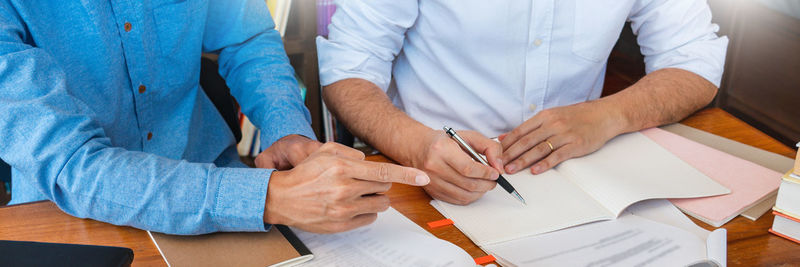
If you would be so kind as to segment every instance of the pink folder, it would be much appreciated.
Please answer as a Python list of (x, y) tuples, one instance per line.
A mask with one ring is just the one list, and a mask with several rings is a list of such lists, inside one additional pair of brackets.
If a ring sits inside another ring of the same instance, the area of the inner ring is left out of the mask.
[(743, 211), (767, 197), (778, 189), (781, 179), (781, 174), (772, 170), (729, 154), (725, 153), (675, 134), (656, 128), (642, 130), (642, 133), (704, 174), (731, 190), (730, 194), (708, 197), (688, 199), (671, 199), (670, 201), (686, 213), (715, 227), (723, 225), (738, 215)]

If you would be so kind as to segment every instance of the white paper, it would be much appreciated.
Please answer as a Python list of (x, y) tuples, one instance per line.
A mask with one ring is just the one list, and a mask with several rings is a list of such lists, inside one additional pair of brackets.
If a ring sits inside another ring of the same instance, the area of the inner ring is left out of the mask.
[(625, 214), (616, 220), (598, 222), (564, 230), (489, 246), (485, 249), (515, 265), (522, 266), (670, 266), (695, 263), (706, 259), (706, 243), (694, 235), (671, 226), (658, 223), (629, 214)]
[(531, 236), (599, 220), (613, 219), (626, 207), (637, 201), (655, 198), (697, 197), (723, 194), (731, 191), (701, 173), (638, 132), (616, 137), (595, 153), (579, 158), (568, 160), (550, 171), (535, 176), (526, 170), (512, 175), (504, 175), (526, 200), (528, 205), (520, 204), (498, 186), (475, 202), (463, 207), (436, 200), (434, 206), (446, 217), (452, 219), (457, 227), (480, 246), (503, 242), (527, 236)]
[(643, 263), (644, 266), (686, 266), (711, 260), (714, 264), (702, 266), (725, 266), (726, 244), (726, 229), (718, 229), (712, 233), (696, 225), (667, 200), (648, 200), (632, 205), (616, 220), (596, 222), (535, 236), (528, 237), (481, 247), (488, 252), (494, 255), (503, 266), (636, 266)]
[(314, 254), (314, 258), (300, 266), (368, 266), (372, 267), (389, 266), (475, 266), (474, 260), (465, 251), (451, 243), (434, 237), (392, 208), (379, 214), (379, 218), (373, 224), (350, 231), (336, 234), (318, 234), (306, 232), (298, 229), (293, 229), (297, 235)]
[(727, 230), (724, 228), (718, 228), (710, 233), (707, 240), (707, 258), (712, 261), (716, 263), (718, 266), (725, 267), (727, 266)]
[(612, 214), (565, 178), (553, 170), (534, 176), (524, 171), (513, 175), (504, 175), (509, 181), (526, 200), (527, 205), (522, 204), (498, 186), (468, 206), (460, 206), (434, 200), (434, 205), (444, 216), (453, 220), (456, 226), (478, 245), (507, 241), (523, 236), (539, 234), (593, 221), (613, 218)]
[(558, 170), (598, 201), (616, 216), (633, 203), (646, 199), (669, 198), (688, 198), (726, 194), (730, 191), (639, 132), (635, 132), (618, 136), (607, 143), (599, 150), (586, 156), (569, 160), (558, 166)]
[(653, 200), (642, 201), (631, 206), (625, 211), (634, 215), (640, 217), (679, 228), (695, 235), (702, 240), (708, 239), (710, 232), (701, 227), (698, 226), (690, 219), (669, 201), (664, 199), (657, 199)]

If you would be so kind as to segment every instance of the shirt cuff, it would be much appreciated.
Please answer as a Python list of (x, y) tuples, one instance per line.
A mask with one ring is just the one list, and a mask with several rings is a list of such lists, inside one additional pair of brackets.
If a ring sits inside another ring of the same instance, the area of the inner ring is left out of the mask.
[(292, 112), (284, 112), (286, 113), (276, 114), (280, 118), (269, 118), (269, 121), (276, 122), (281, 122), (279, 123), (273, 123), (262, 128), (260, 136), (261, 141), (260, 146), (261, 151), (266, 149), (279, 139), (289, 135), (296, 134), (301, 135), (313, 140), (317, 140), (312, 128), (307, 120), (302, 119), (304, 114), (292, 114)]
[(217, 230), (225, 232), (232, 231), (266, 231), (263, 219), (267, 190), (270, 176), (274, 170), (270, 169), (242, 168), (213, 168), (210, 174), (212, 178), (218, 181), (217, 193), (214, 200), (213, 210), (211, 216)]

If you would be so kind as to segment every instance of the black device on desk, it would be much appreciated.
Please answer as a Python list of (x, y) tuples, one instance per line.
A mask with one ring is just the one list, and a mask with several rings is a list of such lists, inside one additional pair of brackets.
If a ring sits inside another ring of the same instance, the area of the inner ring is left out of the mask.
[(26, 241), (10, 241), (0, 240), (0, 266), (88, 266), (130, 266), (134, 258), (133, 251), (129, 248), (105, 246), (84, 245), (53, 243), (32, 242)]

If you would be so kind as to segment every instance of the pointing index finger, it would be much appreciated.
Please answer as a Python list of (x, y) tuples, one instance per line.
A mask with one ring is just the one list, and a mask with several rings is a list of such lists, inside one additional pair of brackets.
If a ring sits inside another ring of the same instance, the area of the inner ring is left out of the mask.
[(354, 165), (354, 174), (356, 179), (380, 182), (388, 182), (401, 183), (416, 186), (422, 186), (427, 185), (430, 181), (429, 176), (423, 171), (413, 168), (405, 167), (393, 164), (364, 161), (357, 161)]

